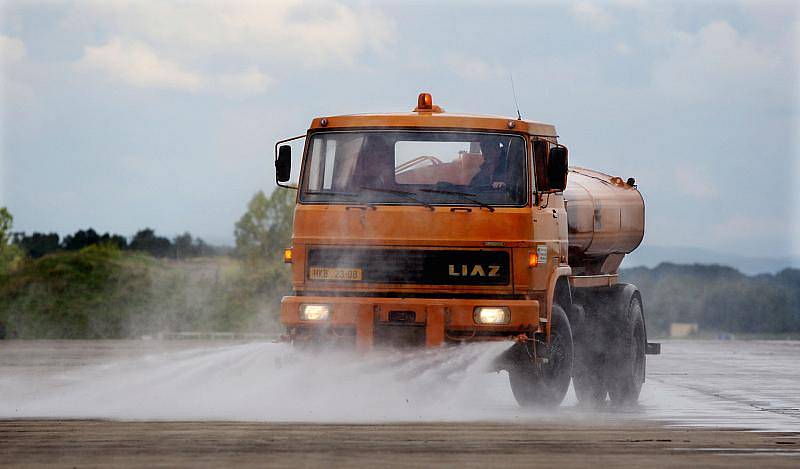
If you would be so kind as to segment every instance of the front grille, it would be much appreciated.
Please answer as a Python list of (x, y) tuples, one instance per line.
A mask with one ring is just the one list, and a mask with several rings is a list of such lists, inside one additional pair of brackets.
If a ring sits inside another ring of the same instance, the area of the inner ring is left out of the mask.
[(370, 283), (450, 285), (507, 285), (510, 281), (510, 257), (508, 251), (494, 250), (415, 250), (393, 249), (341, 248), (310, 248), (307, 257), (307, 279), (314, 281), (310, 276), (311, 269), (360, 269), (359, 274), (349, 273), (343, 277), (351, 280), (325, 280), (348, 284), (357, 283)]

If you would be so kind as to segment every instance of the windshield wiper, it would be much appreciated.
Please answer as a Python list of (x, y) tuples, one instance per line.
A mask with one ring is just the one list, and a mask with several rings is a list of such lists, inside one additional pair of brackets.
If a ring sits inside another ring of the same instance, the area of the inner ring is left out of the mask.
[[(356, 197), (361, 194), (351, 192), (333, 191), (308, 191), (308, 190), (303, 193), (313, 195), (331, 195), (335, 196)], [(373, 204), (368, 202), (364, 202), (359, 200), (360, 201), (347, 202), (349, 203), (357, 205), (366, 207), (373, 210), (376, 210), (376, 206)]]
[(329, 195), (340, 196), (355, 197), (359, 195), (358, 193), (349, 192), (333, 191), (317, 191), (307, 190), (303, 193), (313, 195)]
[(472, 202), (480, 206), (481, 207), (486, 208), (491, 212), (495, 211), (494, 207), (481, 201), (471, 198), (472, 197), (476, 196), (476, 194), (464, 193), (463, 192), (451, 191), (432, 189), (420, 189), (421, 192), (437, 193), (441, 194), (454, 195), (458, 196), (465, 200)]
[(416, 197), (416, 193), (412, 192), (390, 189), (376, 188), (363, 186), (359, 189), (372, 191), (377, 192), (394, 194), (399, 195), (414, 201), (424, 206), (432, 211), (436, 210), (434, 206)]

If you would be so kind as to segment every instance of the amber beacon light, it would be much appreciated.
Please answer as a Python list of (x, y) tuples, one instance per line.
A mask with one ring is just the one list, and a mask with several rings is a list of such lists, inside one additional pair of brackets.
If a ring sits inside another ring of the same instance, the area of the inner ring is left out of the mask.
[(418, 104), (417, 108), (420, 110), (432, 110), (433, 106), (431, 93), (420, 93), (418, 97)]

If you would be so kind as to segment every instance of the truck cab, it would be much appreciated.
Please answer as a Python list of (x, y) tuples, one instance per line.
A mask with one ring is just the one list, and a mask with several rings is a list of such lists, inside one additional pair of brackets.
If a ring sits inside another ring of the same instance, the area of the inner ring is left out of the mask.
[[(280, 315), (290, 341), (299, 344), (342, 344), (365, 352), (375, 347), (432, 347), (465, 342), (507, 340), (514, 344), (497, 362), (499, 368), (508, 370), (515, 395), (522, 405), (560, 402), (572, 376), (578, 323), (587, 328), (586, 309), (574, 300), (576, 288), (613, 288), (615, 261), (602, 270), (610, 255), (592, 257), (589, 248), (574, 254), (584, 261), (577, 276), (570, 264), (570, 227), (565, 199), (568, 173), (567, 154), (552, 125), (504, 117), (449, 114), (433, 103), (430, 93), (422, 93), (411, 113), (330, 116), (314, 118), (306, 134), (298, 183), (292, 243), (283, 256), (291, 265), (293, 294), (282, 299)], [(276, 143), (276, 177), (279, 185), (285, 185), (292, 173), (289, 139)], [(612, 254), (632, 250), (630, 241)], [(587, 203), (576, 205), (584, 215)]]

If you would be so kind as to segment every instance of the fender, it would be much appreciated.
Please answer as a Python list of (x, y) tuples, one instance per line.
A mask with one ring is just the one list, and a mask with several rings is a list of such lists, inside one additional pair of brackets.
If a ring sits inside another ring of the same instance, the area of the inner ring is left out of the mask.
[(549, 341), (552, 313), (552, 306), (554, 302), (554, 299), (557, 282), (562, 278), (568, 282), (568, 278), (572, 273), (571, 267), (567, 264), (560, 264), (555, 270), (549, 279), (545, 302), (546, 317), (547, 321), (546, 328), (546, 334)]
[[(641, 303), (641, 294), (636, 286), (632, 284), (623, 283), (619, 283), (611, 287), (611, 291), (610, 295), (614, 302), (614, 304), (629, 304), (635, 296), (638, 296)], [(645, 338), (645, 342), (647, 342), (646, 320), (644, 326)], [(643, 321), (645, 318), (644, 305), (642, 301), (642, 311)]]
[(615, 300), (624, 301), (622, 304), (627, 304), (632, 300), (634, 296), (638, 296), (642, 306), (642, 313), (644, 324), (644, 329), (646, 350), (646, 354), (651, 355), (660, 355), (660, 343), (652, 343), (647, 340), (646, 314), (644, 304), (641, 297), (641, 293), (635, 285), (631, 284), (616, 284), (612, 290), (612, 294)]

